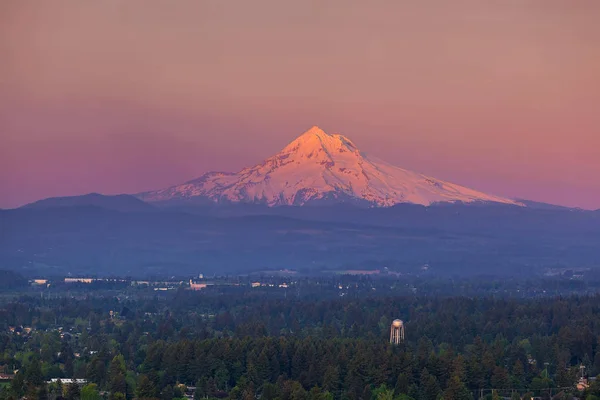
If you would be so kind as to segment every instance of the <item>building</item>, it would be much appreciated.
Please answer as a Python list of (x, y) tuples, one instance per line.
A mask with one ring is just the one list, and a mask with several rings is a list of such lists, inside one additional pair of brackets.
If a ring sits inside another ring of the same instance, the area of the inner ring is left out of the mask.
[(67, 283), (84, 283), (89, 284), (93, 282), (95, 280), (91, 278), (64, 278), (64, 282)]
[(51, 380), (46, 383), (55, 383), (59, 381), (64, 385), (69, 385), (75, 383), (81, 386), (82, 386), (88, 383), (88, 381), (84, 379), (74, 379), (66, 378), (62, 379), (58, 378), (52, 378)]
[(589, 388), (589, 384), (587, 379), (585, 378), (580, 378), (576, 385), (578, 391), (583, 391)]
[(206, 283), (198, 283), (192, 282), (194, 281), (190, 279), (189, 284), (190, 286), (190, 290), (192, 290), (196, 291), (201, 290), (207, 287), (209, 285)]
[(577, 390), (579, 391), (583, 391), (589, 388), (589, 384), (588, 380), (585, 375), (585, 367), (584, 365), (580, 365), (580, 370), (581, 374), (579, 379), (576, 385)]
[(390, 330), (390, 343), (396, 345), (397, 345), (404, 341), (405, 336), (405, 332), (404, 325), (402, 320), (397, 319), (392, 322)]

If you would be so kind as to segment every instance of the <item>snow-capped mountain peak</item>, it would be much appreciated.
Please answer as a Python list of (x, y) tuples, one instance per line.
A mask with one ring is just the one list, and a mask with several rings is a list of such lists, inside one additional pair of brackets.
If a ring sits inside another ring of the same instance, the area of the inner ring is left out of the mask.
[(314, 126), (285, 147), (279, 154), (284, 154), (295, 153), (299, 155), (314, 155), (320, 152), (329, 153), (341, 152), (348, 151), (353, 152), (358, 150), (354, 144), (347, 138), (342, 135), (329, 135), (317, 126)]
[(361, 202), (376, 206), (389, 206), (400, 203), (411, 203), (427, 205), (438, 202), (495, 202), (511, 204), (520, 204), (512, 200), (490, 195), (399, 168), (364, 155), (350, 139), (338, 134), (328, 134), (318, 127), (314, 126), (287, 145), (279, 153), (252, 167), (245, 168), (237, 173), (210, 172), (197, 179), (167, 189), (139, 194), (139, 198), (149, 202), (160, 201), (205, 199), (217, 202), (238, 202), (261, 203), (271, 206), (282, 205), (303, 205), (309, 202), (324, 200)]

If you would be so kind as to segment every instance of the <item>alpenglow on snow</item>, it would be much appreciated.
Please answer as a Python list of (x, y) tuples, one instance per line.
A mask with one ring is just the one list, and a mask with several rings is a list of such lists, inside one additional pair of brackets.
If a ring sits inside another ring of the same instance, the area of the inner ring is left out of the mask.
[(403, 169), (366, 155), (359, 150), (351, 140), (339, 134), (329, 134), (314, 126), (290, 143), (279, 153), (252, 167), (245, 168), (237, 173), (209, 172), (197, 179), (165, 189), (137, 194), (138, 198), (148, 202), (192, 201), (199, 200), (218, 202), (264, 204), (269, 206), (290, 205), (303, 205), (313, 202), (323, 201), (364, 203), (373, 206), (386, 207), (401, 203), (428, 205), (443, 202), (492, 202), (519, 205), (517, 201), (488, 194)]

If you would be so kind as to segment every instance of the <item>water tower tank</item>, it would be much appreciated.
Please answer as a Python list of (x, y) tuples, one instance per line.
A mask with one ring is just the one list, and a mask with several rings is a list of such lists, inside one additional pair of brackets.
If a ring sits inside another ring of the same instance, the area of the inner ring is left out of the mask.
[(391, 325), (390, 332), (390, 343), (398, 345), (400, 342), (404, 341), (405, 329), (403, 323), (403, 321), (399, 319), (395, 319), (392, 323)]

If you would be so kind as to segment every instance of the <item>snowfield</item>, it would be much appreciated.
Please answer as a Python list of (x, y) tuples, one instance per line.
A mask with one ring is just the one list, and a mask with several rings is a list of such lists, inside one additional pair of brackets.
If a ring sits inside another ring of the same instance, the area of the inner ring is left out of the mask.
[(440, 202), (491, 202), (522, 205), (513, 200), (488, 194), (403, 169), (364, 154), (347, 138), (339, 134), (329, 135), (316, 126), (310, 129), (286, 146), (282, 151), (259, 164), (242, 170), (236, 173), (210, 172), (197, 179), (165, 189), (137, 194), (138, 198), (150, 202), (177, 200), (209, 199), (215, 202), (258, 203), (271, 206), (286, 205), (303, 205), (311, 201), (326, 200), (355, 201), (368, 203), (374, 206), (385, 207), (401, 203), (428, 205)]

